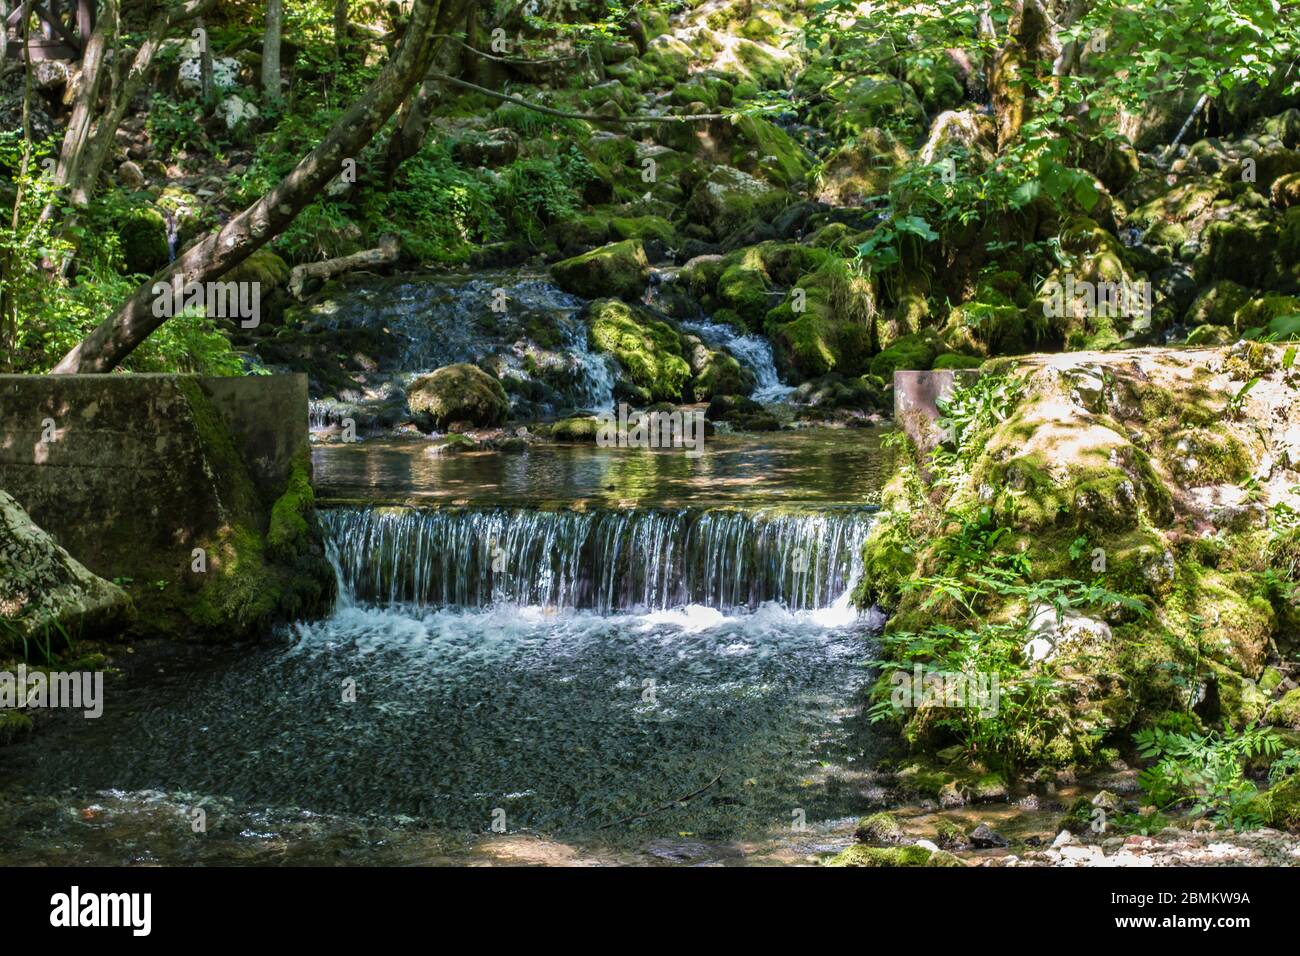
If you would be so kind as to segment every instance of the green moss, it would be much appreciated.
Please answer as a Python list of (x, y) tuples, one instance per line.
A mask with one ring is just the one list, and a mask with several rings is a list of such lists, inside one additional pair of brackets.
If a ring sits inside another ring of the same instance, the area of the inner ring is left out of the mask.
[(1197, 326), (1206, 324), (1218, 326), (1233, 326), (1236, 312), (1252, 298), (1249, 290), (1237, 283), (1230, 280), (1221, 280), (1210, 285), (1200, 292), (1189, 308), (1184, 318), (1184, 323), (1189, 326)]
[(649, 283), (650, 267), (642, 244), (639, 240), (629, 239), (602, 247), (552, 265), (550, 271), (556, 282), (562, 289), (584, 298), (597, 298), (605, 296), (617, 296), (631, 300), (638, 300)]
[(1026, 350), (1030, 328), (1024, 311), (1003, 293), (991, 288), (984, 288), (971, 300), (954, 308), (940, 334), (946, 346), (957, 351), (984, 357), (1019, 353)]
[(943, 851), (934, 852), (919, 846), (897, 847), (870, 847), (856, 844), (836, 855), (826, 865), (836, 867), (903, 867), (926, 866), (959, 867), (965, 865), (957, 857)]
[(676, 233), (670, 223), (660, 216), (649, 215), (639, 217), (609, 219), (609, 229), (620, 240), (658, 241), (664, 246), (670, 248), (676, 246)]
[(1300, 831), (1300, 774), (1293, 773), (1266, 791), (1254, 800), (1254, 804), (1261, 816), (1269, 826), (1293, 832)]
[(784, 130), (767, 120), (742, 114), (731, 129), (735, 138), (730, 165), (756, 173), (785, 188), (800, 187), (808, 176), (809, 164), (802, 150)]
[(924, 332), (902, 336), (873, 358), (870, 365), (871, 374), (892, 380), (893, 372), (902, 369), (911, 369), (924, 370), (930, 369), (941, 347), (933, 335)]
[(646, 310), (631, 307), (617, 299), (601, 299), (588, 304), (591, 341), (597, 350), (614, 356), (627, 372), (633, 382), (646, 390), (651, 400), (680, 400), (691, 373), (689, 365), (682, 356), (682, 341), (676, 330), (666, 323), (653, 317)]
[(577, 416), (559, 421), (551, 426), (550, 434), (553, 440), (565, 442), (595, 442), (600, 426), (600, 420), (591, 416)]
[(1293, 729), (1300, 730), (1300, 688), (1290, 691), (1269, 706), (1266, 715), (1267, 721), (1272, 724)]
[(863, 818), (859, 821), (855, 830), (855, 837), (860, 841), (868, 843), (888, 844), (902, 842), (905, 838), (905, 833), (895, 818), (887, 812), (879, 812)]
[(278, 255), (269, 248), (263, 247), (254, 252), (242, 262), (221, 276), (220, 282), (256, 282), (260, 284), (260, 292), (264, 295), (286, 283), (291, 271), (289, 265)]
[(167, 224), (161, 213), (152, 207), (134, 208), (126, 214), (119, 228), (119, 236), (126, 267), (132, 273), (152, 274), (168, 262)]

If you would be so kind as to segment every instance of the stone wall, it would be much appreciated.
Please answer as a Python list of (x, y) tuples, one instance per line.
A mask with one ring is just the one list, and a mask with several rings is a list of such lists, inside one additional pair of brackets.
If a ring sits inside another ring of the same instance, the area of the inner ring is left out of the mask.
[(303, 375), (215, 378), (192, 375), (0, 376), (0, 487), (81, 564), (105, 579), (122, 579), (138, 611), (137, 625), (144, 633), (157, 631), (217, 639), (242, 635), (285, 617), (316, 611), (332, 594), (332, 575), (323, 558), (312, 509), (307, 419), (307, 378)]
[(295, 455), (307, 447), (307, 381), (304, 375), (225, 377), (105, 374), (56, 376), (0, 375), (0, 487), (13, 496), (35, 522), (92, 571), (112, 578), (120, 568), (119, 540), (125, 535), (136, 545), (178, 549), (221, 519), (211, 500), (224, 476), (208, 474), (223, 464), (214, 461), (201, 417), (192, 406), (190, 389), (197, 388), (221, 418), (266, 505), (274, 501), (287, 486)]

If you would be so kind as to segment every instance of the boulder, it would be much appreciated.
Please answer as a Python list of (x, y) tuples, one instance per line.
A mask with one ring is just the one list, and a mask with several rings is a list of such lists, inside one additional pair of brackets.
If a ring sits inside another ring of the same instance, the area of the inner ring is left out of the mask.
[(614, 296), (634, 301), (640, 299), (649, 283), (650, 267), (642, 241), (629, 239), (600, 247), (578, 256), (551, 265), (551, 275), (562, 289), (573, 294), (590, 299)]
[(657, 318), (644, 307), (632, 306), (613, 297), (591, 301), (584, 314), (590, 328), (590, 339), (595, 349), (613, 357), (618, 361), (631, 385), (634, 397), (648, 401), (676, 401), (681, 399), (691, 378), (691, 369), (683, 354), (683, 343), (680, 335), (671, 325)]
[(500, 381), (472, 364), (457, 364), (443, 367), (414, 381), (409, 388), (407, 395), (408, 405), (417, 424), (423, 430), (446, 429), (464, 425), (481, 427), (499, 425), (505, 420), (508, 409), (508, 399)]
[(56, 647), (69, 637), (75, 638), (104, 632), (126, 616), (132, 603), (120, 587), (96, 576), (68, 554), (50, 535), (34, 524), (15, 498), (0, 490), (0, 653), (21, 653), (24, 643), (53, 641)]

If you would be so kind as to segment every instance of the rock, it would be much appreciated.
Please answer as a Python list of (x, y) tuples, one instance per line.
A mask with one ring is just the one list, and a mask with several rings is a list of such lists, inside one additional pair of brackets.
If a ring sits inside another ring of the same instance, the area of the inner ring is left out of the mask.
[(907, 160), (907, 151), (889, 134), (878, 129), (868, 129), (853, 142), (843, 145), (827, 159), (818, 181), (820, 187), (816, 197), (820, 202), (838, 206), (860, 205), (865, 198), (885, 193), (892, 175), (899, 166)]
[(1009, 845), (1007, 840), (984, 823), (980, 823), (969, 835), (969, 839), (972, 845), (977, 848), (1003, 848)]
[(596, 349), (616, 358), (635, 389), (640, 390), (638, 397), (648, 401), (676, 401), (681, 399), (691, 376), (691, 369), (683, 355), (683, 342), (677, 331), (641, 306), (631, 306), (617, 299), (605, 298), (590, 302), (583, 315), (589, 324), (591, 342)]
[(770, 431), (779, 429), (781, 423), (758, 402), (741, 395), (716, 395), (710, 402), (705, 414), (707, 420), (715, 422), (725, 422), (740, 431)]
[(943, 819), (938, 823), (936, 838), (938, 845), (945, 850), (965, 849), (971, 845), (970, 841), (965, 832), (961, 827), (949, 820)]
[(931, 332), (903, 336), (873, 358), (870, 365), (871, 375), (892, 381), (894, 371), (902, 369), (927, 370), (931, 367), (942, 346)]
[(253, 253), (242, 262), (220, 276), (222, 282), (259, 282), (259, 292), (264, 298), (274, 290), (283, 286), (288, 279), (291, 271), (289, 265), (276, 253), (264, 246)]
[(67, 638), (89, 637), (105, 633), (128, 614), (131, 603), (126, 593), (116, 585), (97, 577), (67, 553), (51, 536), (35, 525), (14, 498), (0, 489), (0, 654), (23, 653), (25, 641), (51, 642), (56, 649)]
[(150, 275), (168, 262), (169, 255), (167, 223), (159, 210), (150, 206), (132, 207), (122, 215), (119, 231), (119, 240), (127, 269), (132, 273)]
[(626, 240), (598, 248), (578, 256), (551, 265), (551, 275), (562, 289), (584, 298), (592, 299), (614, 296), (633, 301), (639, 300), (649, 283), (650, 268), (643, 244), (638, 240)]
[(1022, 651), (1028, 659), (1035, 662), (1052, 660), (1056, 656), (1059, 646), (1066, 642), (1079, 642), (1081, 646), (1106, 645), (1112, 640), (1111, 628), (1103, 621), (1088, 617), (1077, 611), (1067, 611), (1059, 616), (1056, 607), (1043, 606), (1036, 609), (1031, 616), (1028, 632), (1029, 637)]
[(787, 204), (787, 194), (760, 179), (728, 166), (717, 166), (694, 187), (686, 206), (687, 217), (692, 221), (708, 227), (717, 239), (721, 240), (756, 220), (769, 220)]
[[(201, 62), (195, 41), (191, 40), (187, 42), (188, 52), (182, 60), (178, 71), (178, 81), (182, 90), (191, 95), (201, 94)], [(239, 61), (232, 57), (214, 57), (212, 63), (213, 86), (219, 92), (229, 91), (238, 85), (238, 77), (241, 67)]]
[(860, 820), (855, 830), (855, 837), (860, 841), (865, 843), (888, 844), (898, 844), (905, 840), (906, 836), (902, 828), (891, 814), (884, 812), (878, 812)]
[(120, 165), (117, 170), (118, 181), (125, 187), (129, 189), (141, 189), (147, 184), (147, 180), (139, 165), (135, 161), (128, 160)]
[(955, 149), (964, 150), (967, 156), (985, 164), (991, 161), (996, 149), (996, 133), (991, 117), (972, 109), (958, 111), (947, 111), (937, 116), (932, 124), (929, 136), (918, 154), (918, 161), (925, 165), (931, 165), (944, 158)]
[(508, 409), (508, 399), (499, 381), (473, 364), (460, 364), (443, 367), (414, 381), (407, 392), (408, 405), (417, 424), (422, 430), (447, 429), (463, 425), (476, 426), (491, 426), (500, 424), (505, 420)]
[(498, 167), (514, 162), (519, 152), (519, 137), (513, 130), (506, 128), (497, 128), (481, 133), (472, 133), (455, 144), (452, 150), (453, 155), (457, 162), (465, 167)]
[(1059, 849), (1074, 844), (1076, 841), (1074, 836), (1069, 830), (1061, 830), (1054, 839), (1051, 845), (1052, 849)]
[(214, 111), (217, 118), (223, 121), (227, 129), (233, 131), (242, 124), (250, 123), (259, 118), (260, 112), (254, 104), (235, 95), (223, 98)]
[(686, 354), (693, 374), (692, 391), (695, 401), (708, 400), (715, 395), (736, 394), (747, 394), (753, 390), (755, 382), (753, 373), (725, 351), (710, 348), (695, 336), (686, 336), (684, 340)]

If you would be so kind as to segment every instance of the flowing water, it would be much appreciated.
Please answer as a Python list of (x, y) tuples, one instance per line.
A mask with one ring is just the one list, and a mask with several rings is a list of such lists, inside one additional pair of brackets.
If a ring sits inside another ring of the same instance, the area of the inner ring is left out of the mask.
[(341, 585), (338, 606), (327, 619), (287, 626), (269, 641), (234, 650), (140, 648), (136, 664), (108, 677), (103, 717), (57, 714), (26, 741), (0, 750), (0, 863), (75, 863), (788, 862), (847, 841), (846, 822), (859, 808), (873, 740), (860, 711), (877, 620), (849, 605), (885, 459), (875, 431), (809, 431), (711, 439), (699, 459), (675, 452), (538, 445), (521, 452), (431, 456), (426, 442), (377, 441), (317, 447), (314, 460), (327, 545)]

